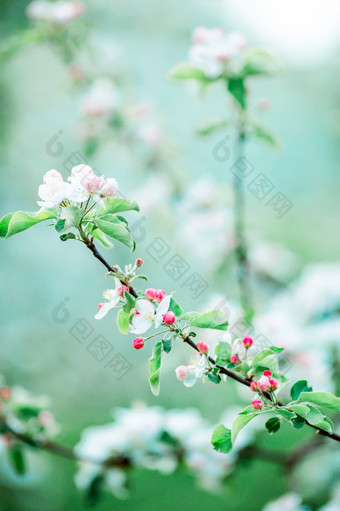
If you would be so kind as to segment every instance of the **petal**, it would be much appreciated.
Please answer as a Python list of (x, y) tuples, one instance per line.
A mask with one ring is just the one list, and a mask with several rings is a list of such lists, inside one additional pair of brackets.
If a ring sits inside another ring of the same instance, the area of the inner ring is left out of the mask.
[(154, 315), (155, 310), (153, 305), (150, 301), (143, 299), (137, 300), (136, 307), (137, 311), (143, 314), (153, 313)]
[(137, 315), (133, 317), (132, 322), (133, 330), (130, 332), (138, 334), (142, 334), (148, 330), (152, 325), (152, 320), (148, 319), (146, 319), (141, 315)]
[(95, 319), (101, 319), (106, 315), (108, 311), (115, 307), (116, 304), (118, 304), (114, 301), (109, 301), (103, 305), (95, 316)]
[(155, 318), (155, 327), (158, 328), (161, 324), (163, 321), (163, 315), (168, 311), (170, 304), (170, 296), (166, 296), (160, 303), (157, 310)]
[(195, 372), (195, 368), (193, 366), (189, 366), (188, 369), (189, 369), (187, 377), (183, 380), (183, 384), (187, 387), (191, 387), (196, 383), (197, 379)]

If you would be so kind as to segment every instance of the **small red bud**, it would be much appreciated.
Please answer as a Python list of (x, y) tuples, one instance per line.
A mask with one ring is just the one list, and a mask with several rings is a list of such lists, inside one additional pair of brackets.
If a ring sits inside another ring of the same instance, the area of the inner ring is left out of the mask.
[(129, 287), (125, 285), (123, 285), (117, 289), (117, 291), (120, 296), (124, 296), (124, 291), (129, 292)]
[(170, 325), (174, 323), (176, 319), (175, 316), (175, 314), (171, 311), (167, 311), (163, 316), (163, 322), (168, 325)]
[(256, 381), (252, 381), (250, 384), (250, 386), (251, 390), (255, 392), (255, 390), (256, 392), (258, 388), (257, 383)]
[(98, 307), (98, 310), (100, 310), (104, 305), (103, 301), (102, 303), (99, 303), (97, 307)]
[(246, 349), (249, 349), (253, 344), (253, 339), (250, 337), (248, 336), (243, 339), (243, 344)]
[(232, 355), (230, 359), (230, 362), (236, 364), (238, 361), (238, 359), (236, 355)]
[(272, 372), (269, 370), (265, 370), (264, 372), (263, 370), (263, 375), (269, 377), (273, 376), (272, 375)]
[(145, 293), (145, 297), (150, 300), (153, 300), (155, 296), (155, 292), (156, 290), (152, 288), (147, 288), (149, 289), (146, 289)]
[(278, 387), (278, 382), (276, 380), (272, 379), (270, 379), (269, 382), (271, 386), (271, 390), (276, 390)]
[(135, 338), (133, 342), (133, 346), (135, 349), (139, 349), (143, 348), (144, 344), (144, 339), (140, 337), (136, 337), (138, 338)]
[(138, 259), (137, 257), (136, 262), (137, 267), (139, 267), (144, 263), (143, 259), (139, 258)]
[(255, 410), (258, 410), (262, 408), (263, 404), (261, 400), (253, 400), (251, 403), (251, 404)]
[(199, 352), (204, 354), (208, 353), (209, 348), (208, 344), (203, 341), (199, 341), (197, 344), (197, 349), (198, 347)]

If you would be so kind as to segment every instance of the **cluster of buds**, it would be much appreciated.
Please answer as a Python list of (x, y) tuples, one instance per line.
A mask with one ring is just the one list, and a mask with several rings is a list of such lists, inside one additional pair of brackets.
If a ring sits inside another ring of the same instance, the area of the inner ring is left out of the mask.
[[(262, 375), (258, 381), (252, 381), (250, 385), (251, 390), (255, 392), (263, 392), (261, 393), (277, 391), (278, 386), (278, 381), (272, 378), (272, 372), (269, 370), (265, 370)], [(263, 406), (261, 400), (255, 400), (251, 403), (254, 409), (259, 409)], [(261, 406), (258, 404), (261, 403)]]
[(147, 288), (145, 292), (145, 296), (148, 300), (152, 301), (161, 302), (164, 298), (166, 294), (164, 290), (160, 289)]

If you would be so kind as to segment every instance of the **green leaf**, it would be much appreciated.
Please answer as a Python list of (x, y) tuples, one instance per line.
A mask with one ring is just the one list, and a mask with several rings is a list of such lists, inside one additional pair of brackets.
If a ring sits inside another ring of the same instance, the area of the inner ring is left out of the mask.
[(91, 231), (91, 236), (92, 236), (98, 240), (105, 248), (112, 248), (113, 246), (113, 244), (107, 239), (105, 235), (99, 228), (96, 228)]
[(291, 391), (291, 396), (294, 401), (298, 399), (302, 391), (303, 392), (310, 392), (312, 391), (312, 387), (309, 387), (307, 381), (305, 380), (301, 380), (299, 381), (298, 381), (292, 386)]
[(215, 450), (224, 453), (228, 453), (232, 450), (231, 434), (231, 430), (227, 429), (224, 425), (219, 425), (214, 430), (212, 435), (211, 442)]
[(159, 394), (160, 386), (160, 375), (162, 352), (162, 345), (163, 347), (162, 341), (158, 341), (153, 347), (152, 356), (149, 361), (149, 381), (152, 393), (156, 396), (160, 395)]
[(296, 414), (287, 410), (280, 408), (277, 409), (277, 413), (278, 413), (284, 417), (285, 419), (290, 420), (296, 418)]
[(175, 314), (176, 318), (179, 318), (182, 314), (183, 312), (181, 308), (177, 302), (171, 297), (170, 302), (169, 308), (168, 310), (173, 312)]
[(230, 361), (230, 359), (232, 351), (230, 344), (226, 342), (221, 342), (216, 346), (215, 350), (216, 358), (216, 363), (223, 366), (227, 365)]
[(55, 230), (59, 233), (61, 233), (64, 229), (66, 220), (59, 218), (55, 225)]
[(119, 213), (132, 210), (139, 211), (139, 206), (135, 201), (131, 201), (126, 199), (120, 198), (116, 198), (110, 199), (105, 201), (105, 206), (99, 208), (97, 212), (97, 218), (109, 214)]
[(124, 297), (126, 301), (127, 306), (128, 304), (129, 309), (134, 308), (136, 303), (136, 299), (130, 292), (126, 291), (124, 291)]
[(128, 229), (125, 223), (121, 222), (114, 214), (108, 214), (94, 220), (96, 226), (103, 232), (107, 235), (113, 238), (122, 243), (132, 250), (134, 249), (134, 242), (131, 233)]
[(261, 413), (262, 412), (253, 412), (255, 413), (243, 415), (245, 414), (239, 415), (238, 416), (234, 421), (232, 425), (231, 435), (231, 439), (232, 445), (234, 444), (237, 437), (242, 428), (246, 426), (252, 419)]
[(340, 399), (332, 394), (327, 392), (302, 392), (299, 397), (299, 401), (309, 402), (322, 407), (333, 410), (340, 413)]
[(252, 364), (254, 367), (258, 365), (262, 360), (268, 356), (278, 354), (285, 350), (283, 349), (285, 348), (280, 348), (275, 346), (271, 346), (267, 348), (266, 348), (256, 355), (253, 360)]
[(215, 384), (219, 384), (221, 382), (221, 378), (219, 374), (218, 373), (210, 372), (207, 375), (208, 379), (213, 383)]
[(245, 109), (246, 105), (246, 98), (247, 92), (245, 86), (244, 80), (241, 78), (237, 77), (235, 78), (230, 78), (229, 77), (227, 86), (228, 90), (230, 93), (235, 99), (242, 109)]
[(322, 430), (326, 431), (331, 434), (334, 430), (334, 425), (332, 421), (328, 417), (324, 417), (323, 421), (315, 425), (317, 427)]
[(307, 419), (308, 414), (310, 411), (309, 407), (303, 404), (291, 404), (293, 405), (288, 405), (291, 410), (298, 415), (304, 418), (305, 419)]
[(296, 418), (292, 418), (291, 422), (292, 426), (296, 429), (300, 429), (305, 426), (305, 421), (302, 417), (298, 416)]
[(76, 206), (67, 206), (67, 207), (61, 209), (60, 220), (65, 220), (63, 229), (66, 230), (73, 227), (77, 227), (80, 223), (83, 217), (84, 213), (85, 212), (78, 207)]
[(11, 466), (16, 474), (21, 476), (25, 474), (26, 470), (26, 465), (22, 446), (18, 444), (14, 443), (8, 447), (8, 456)]
[(277, 149), (281, 148), (280, 147), (280, 143), (279, 140), (273, 132), (268, 128), (267, 127), (256, 120), (252, 120), (250, 125), (253, 135), (260, 140), (261, 140), (267, 143), (273, 147)]
[(170, 352), (172, 347), (172, 343), (171, 339), (164, 339), (162, 340), (163, 348), (165, 353), (169, 353)]
[(318, 409), (313, 407), (309, 407), (310, 410), (306, 418), (309, 424), (316, 425), (324, 420), (324, 416)]
[(0, 221), (0, 237), (5, 239), (13, 235), (23, 231), (39, 223), (48, 219), (56, 218), (56, 213), (50, 210), (46, 211), (41, 210), (41, 211), (35, 213), (29, 212), (25, 212), (19, 211), (14, 213), (10, 213), (4, 216)]
[(225, 315), (223, 311), (218, 310), (214, 310), (202, 314), (196, 313), (197, 315), (190, 320), (190, 325), (201, 328), (206, 328), (222, 330), (227, 330), (228, 326), (228, 322), (225, 319)]
[(280, 429), (281, 424), (281, 420), (280, 417), (271, 417), (265, 424), (265, 426), (269, 433), (270, 434), (272, 434), (276, 432)]
[(118, 314), (117, 317), (117, 325), (120, 332), (125, 335), (129, 332), (129, 320), (130, 316), (129, 312), (128, 312), (123, 309), (121, 309)]
[(189, 79), (195, 79), (205, 83), (205, 82), (209, 82), (213, 81), (206, 76), (205, 72), (201, 69), (197, 68), (186, 62), (182, 62), (178, 64), (170, 71), (169, 76), (171, 78), (184, 80)]
[(65, 233), (60, 236), (60, 240), (64, 242), (70, 239), (76, 239), (76, 235), (74, 233), (70, 232), (69, 233)]
[(204, 123), (197, 127), (196, 131), (199, 135), (203, 136), (210, 135), (218, 130), (227, 126), (231, 123), (228, 119), (215, 118)]

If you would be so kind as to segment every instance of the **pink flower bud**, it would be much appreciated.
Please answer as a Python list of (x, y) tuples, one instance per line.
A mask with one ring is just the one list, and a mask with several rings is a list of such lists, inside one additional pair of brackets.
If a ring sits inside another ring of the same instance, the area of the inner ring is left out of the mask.
[(53, 179), (59, 181), (63, 181), (63, 177), (62, 176), (57, 170), (53, 169), (52, 169), (45, 173), (45, 174), (43, 177), (43, 183), (46, 184), (47, 184), (50, 179)]
[(198, 347), (199, 352), (204, 354), (208, 353), (209, 348), (208, 344), (203, 341), (199, 341), (197, 344), (197, 349)]
[(97, 307), (99, 311), (104, 305), (104, 302), (100, 303), (99, 303)]
[(134, 313), (135, 316), (140, 315), (140, 312), (136, 309), (135, 308)]
[(263, 375), (267, 377), (271, 377), (272, 376), (272, 372), (269, 370), (265, 370), (264, 372), (263, 370)]
[(160, 302), (164, 299), (165, 295), (166, 294), (164, 290), (160, 289), (156, 289), (154, 293), (154, 300)]
[(176, 319), (174, 313), (171, 311), (167, 311), (163, 316), (163, 322), (168, 325), (169, 325), (174, 323)]
[(251, 403), (251, 404), (255, 410), (258, 410), (262, 408), (263, 404), (261, 400), (253, 400)]
[(232, 355), (230, 359), (230, 362), (236, 364), (238, 361), (238, 359), (236, 355)]
[(258, 387), (261, 391), (266, 392), (271, 389), (271, 386), (270, 381), (268, 377), (264, 375), (259, 379), (257, 383)]
[(101, 196), (104, 197), (108, 198), (112, 198), (117, 194), (118, 190), (118, 186), (117, 181), (113, 178), (108, 178), (103, 180), (101, 188)]
[(257, 383), (256, 381), (252, 381), (250, 384), (250, 389), (255, 392), (256, 390), (257, 392), (258, 385), (257, 387)]
[(1, 398), (5, 400), (9, 400), (11, 397), (11, 391), (10, 387), (6, 386), (5, 386), (1, 388), (0, 393)]
[(139, 337), (138, 337), (136, 338), (135, 338), (133, 342), (133, 346), (135, 349), (139, 349), (143, 348), (144, 344), (144, 342), (143, 338)]
[(124, 291), (130, 292), (129, 291), (129, 287), (125, 285), (123, 285), (117, 289), (117, 291), (120, 296), (124, 296)]
[(144, 263), (143, 259), (139, 258), (138, 259), (137, 257), (136, 262), (137, 267), (139, 267)]
[(243, 339), (243, 344), (246, 349), (249, 349), (253, 344), (253, 339), (250, 337), (248, 336)]
[(149, 300), (153, 300), (154, 299), (156, 290), (152, 288), (147, 288), (149, 289), (146, 289), (145, 293), (145, 297)]
[(188, 375), (188, 367), (183, 365), (178, 367), (177, 367), (175, 371), (176, 372), (176, 376), (178, 380), (185, 380)]
[(276, 390), (278, 387), (278, 382), (274, 379), (270, 379), (269, 382), (271, 386), (271, 390)]

